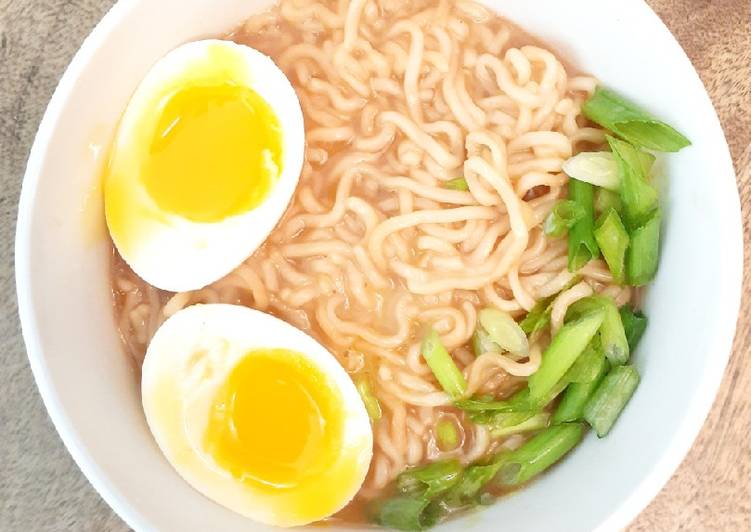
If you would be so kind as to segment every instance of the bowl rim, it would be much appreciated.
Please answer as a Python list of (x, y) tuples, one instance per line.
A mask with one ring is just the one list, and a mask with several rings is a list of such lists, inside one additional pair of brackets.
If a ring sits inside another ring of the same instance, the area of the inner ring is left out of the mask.
[[(79, 468), (97, 492), (127, 525), (136, 531), (155, 530), (146, 517), (135, 509), (102, 469), (91, 457), (84, 442), (79, 438), (66, 413), (44, 361), (35, 311), (31, 301), (31, 270), (30, 266), (32, 210), (38, 187), (44, 157), (66, 101), (78, 78), (94, 53), (121, 21), (141, 0), (118, 0), (96, 25), (80, 46), (57, 85), (40, 122), (29, 156), (20, 194), (15, 240), (15, 266), (17, 299), (22, 334), (31, 369), (44, 404), (56, 430)], [(651, 502), (681, 464), (697, 437), (715, 400), (731, 354), (741, 302), (743, 274), (743, 227), (737, 181), (732, 189), (725, 191), (725, 206), (726, 229), (732, 233), (726, 239), (733, 244), (723, 259), (729, 292), (728, 305), (723, 309), (714, 309), (724, 314), (723, 327), (712, 340), (715, 362), (705, 374), (687, 409), (694, 414), (685, 416), (682, 423), (651, 470), (631, 493), (595, 529), (599, 531), (618, 530), (624, 528)], [(661, 19), (644, 0), (637, 0), (637, 8), (643, 10), (667, 34), (675, 56), (689, 65), (692, 74), (701, 87), (704, 97), (713, 110), (712, 127), (718, 129), (724, 147), (722, 159), (716, 162), (729, 175), (736, 175), (723, 129), (705, 86), (682, 47)]]

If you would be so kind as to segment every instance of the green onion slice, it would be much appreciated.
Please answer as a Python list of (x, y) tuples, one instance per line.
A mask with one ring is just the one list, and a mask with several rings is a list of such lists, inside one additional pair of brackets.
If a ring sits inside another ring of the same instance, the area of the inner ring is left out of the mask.
[(442, 387), (452, 398), (457, 399), (463, 396), (466, 390), (466, 381), (462, 373), (456, 365), (441, 341), (437, 332), (431, 328), (423, 340), (421, 348), (421, 352), (428, 365), (431, 369), (434, 375)]
[(555, 463), (571, 450), (582, 438), (584, 431), (584, 425), (580, 423), (564, 423), (546, 429), (532, 438), (518, 449), (499, 457), (503, 464), (496, 477), (502, 485), (511, 486), (523, 484), (542, 472)]
[(582, 106), (582, 112), (589, 119), (612, 131), (622, 138), (638, 146), (648, 149), (667, 152), (675, 152), (691, 144), (687, 138), (667, 124), (656, 119), (646, 112), (613, 91), (603, 87), (597, 87), (594, 93)]
[(610, 208), (607, 212), (603, 213), (598, 220), (594, 233), (595, 238), (614, 280), (618, 284), (623, 284), (626, 276), (625, 265), (626, 254), (629, 244), (629, 236), (618, 214), (614, 209)]
[(597, 334), (587, 346), (582, 354), (578, 357), (565, 376), (566, 381), (570, 383), (588, 383), (594, 380), (597, 376), (605, 361), (605, 357), (602, 348), (601, 342)]
[(620, 184), (620, 178), (617, 164), (613, 155), (611, 152), (581, 152), (565, 161), (561, 168), (567, 175), (580, 181), (586, 182), (598, 187), (604, 188), (613, 191), (618, 191)]
[(656, 275), (659, 259), (659, 246), (661, 214), (659, 208), (646, 223), (632, 231), (630, 237), (631, 243), (626, 256), (626, 271), (629, 285), (641, 286), (650, 282)]
[(553, 207), (543, 223), (543, 229), (546, 235), (556, 238), (561, 237), (567, 233), (575, 223), (587, 216), (584, 208), (575, 202), (570, 200), (561, 200)]
[(620, 308), (620, 314), (624, 329), (630, 349), (633, 352), (640, 340), (646, 329), (648, 320), (641, 312), (636, 312), (626, 305)]
[(599, 249), (594, 236), (594, 222), (593, 185), (571, 178), (569, 182), (569, 199), (579, 205), (585, 214), (569, 229), (568, 244), (568, 269), (573, 272), (579, 269), (592, 259), (599, 257)]
[(597, 189), (595, 193), (594, 207), (596, 213), (601, 214), (613, 208), (619, 214), (622, 210), (622, 204), (619, 193), (604, 189)]
[(600, 357), (596, 377), (588, 382), (573, 382), (568, 385), (558, 406), (555, 411), (552, 421), (555, 424), (583, 420), (584, 409), (589, 399), (602, 381), (609, 368), (609, 364), (604, 357)]
[(448, 181), (444, 182), (443, 187), (451, 190), (464, 191), (468, 191), (469, 189), (468, 183), (464, 177), (460, 177), (458, 178), (452, 179)]
[(520, 433), (540, 430), (546, 428), (549, 424), (551, 416), (548, 412), (540, 412), (538, 413), (520, 413), (502, 414), (499, 416), (506, 416), (506, 419), (502, 421), (497, 417), (498, 423), (490, 427), (490, 432), (493, 437), (500, 437)]
[(379, 401), (372, 391), (369, 380), (366, 376), (362, 375), (355, 380), (356, 387), (362, 399), (369, 417), (374, 422), (379, 420), (382, 416), (382, 410)]
[(439, 419), (436, 425), (435, 432), (436, 442), (439, 448), (443, 451), (450, 451), (457, 448), (460, 442), (460, 435), (455, 423), (450, 419), (444, 417)]
[(632, 396), (640, 380), (639, 374), (632, 365), (614, 367), (605, 377), (585, 406), (583, 417), (592, 427), (600, 438), (606, 436)]
[(492, 340), (486, 331), (478, 324), (476, 327), (472, 337), (472, 345), (475, 356), (478, 357), (487, 352), (501, 352), (502, 350), (500, 346), (494, 342)]
[(387, 528), (408, 531), (417, 531), (426, 529), (436, 524), (440, 515), (438, 512), (430, 511), (431, 501), (422, 497), (412, 496), (403, 496), (395, 497), (382, 502), (377, 509), (375, 517), (375, 521), (382, 526)]
[(400, 474), (397, 478), (397, 487), (400, 492), (407, 494), (416, 495), (428, 499), (432, 498), (448, 490), (458, 482), (463, 470), (461, 463), (455, 459), (431, 462), (426, 465), (409, 469)]
[(567, 311), (566, 317), (573, 319), (585, 313), (600, 310), (605, 314), (599, 331), (600, 341), (604, 354), (613, 365), (622, 365), (628, 360), (630, 352), (626, 335), (618, 309), (611, 298), (599, 295), (595, 295), (580, 300), (571, 305)]
[(530, 392), (530, 401), (535, 404), (545, 398), (556, 386), (586, 347), (600, 328), (605, 316), (605, 310), (595, 310), (584, 315), (574, 321), (565, 324), (556, 334), (542, 356), (542, 361), (538, 370), (528, 379), (528, 385)]
[(618, 163), (621, 180), (620, 195), (623, 206), (623, 212), (627, 227), (637, 227), (647, 220), (658, 206), (658, 195), (656, 190), (647, 182), (639, 156), (638, 150), (628, 143), (609, 136), (607, 138), (615, 158)]
[(550, 306), (554, 300), (554, 296), (550, 296), (539, 300), (520, 323), (520, 326), (525, 333), (531, 336), (533, 334), (545, 328), (550, 323)]
[(478, 315), (478, 320), (483, 329), (486, 331), (490, 339), (504, 350), (522, 356), (528, 354), (529, 350), (529, 345), (527, 337), (525, 333), (517, 322), (507, 313), (498, 309), (492, 308), (485, 308), (480, 311)]

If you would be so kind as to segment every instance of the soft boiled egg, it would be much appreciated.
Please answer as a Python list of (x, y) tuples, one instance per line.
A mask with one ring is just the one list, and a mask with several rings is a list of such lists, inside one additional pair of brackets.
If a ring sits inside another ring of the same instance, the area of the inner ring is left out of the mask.
[(132, 96), (117, 128), (104, 178), (105, 215), (110, 234), (121, 256), (140, 277), (155, 287), (171, 291), (199, 289), (231, 272), (262, 243), (286, 209), (299, 179), (304, 153), (303, 118), (299, 101), (289, 81), (269, 57), (252, 48), (227, 41), (203, 40), (179, 46), (154, 64)]
[(162, 324), (149, 344), (142, 370), (142, 400), (148, 424), (163, 453), (181, 476), (197, 490), (227, 508), (258, 521), (277, 526), (301, 525), (322, 519), (344, 507), (358, 491), (366, 475), (372, 455), (373, 434), (366, 409), (351, 379), (333, 356), (309, 335), (274, 317), (240, 305), (208, 304), (184, 308)]

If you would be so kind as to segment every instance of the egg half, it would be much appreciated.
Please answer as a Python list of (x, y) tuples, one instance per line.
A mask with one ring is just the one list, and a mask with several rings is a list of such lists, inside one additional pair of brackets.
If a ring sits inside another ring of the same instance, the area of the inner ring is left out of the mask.
[(246, 307), (221, 304), (193, 305), (174, 314), (158, 329), (148, 348), (142, 371), (142, 398), (147, 422), (161, 450), (180, 475), (197, 490), (218, 503), (238, 513), (264, 523), (279, 526), (301, 525), (325, 518), (343, 508), (357, 492), (365, 478), (372, 455), (373, 435), (367, 412), (352, 381), (334, 357), (310, 336), (277, 318)]
[(269, 57), (252, 48), (227, 41), (203, 40), (179, 46), (154, 64), (132, 96), (117, 128), (104, 177), (105, 218), (112, 238), (121, 256), (140, 277), (153, 286), (170, 291), (183, 291), (201, 288), (231, 272), (262, 243), (286, 209), (299, 179), (304, 153), (304, 126), (299, 101), (289, 81)]

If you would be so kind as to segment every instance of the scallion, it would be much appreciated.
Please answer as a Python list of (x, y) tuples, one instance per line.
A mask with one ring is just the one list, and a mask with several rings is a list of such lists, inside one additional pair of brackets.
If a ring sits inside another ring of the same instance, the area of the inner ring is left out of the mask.
[(529, 392), (528, 388), (524, 388), (507, 399), (503, 400), (494, 400), (491, 398), (473, 398), (455, 400), (453, 405), (469, 413), (500, 412), (521, 412), (529, 410)]
[[(528, 432), (543, 429), (547, 427), (551, 417), (549, 413), (545, 412), (540, 412), (529, 415), (524, 419), (515, 423), (509, 419), (505, 422), (495, 426), (491, 426), (490, 431), (491, 435), (496, 438), (513, 434)], [(521, 416), (521, 414), (506, 414), (506, 416)]]
[(500, 346), (494, 342), (492, 340), (488, 334), (482, 327), (481, 325), (477, 325), (472, 337), (472, 345), (475, 356), (478, 357), (487, 352), (499, 352), (502, 350)]
[(469, 466), (465, 471), (461, 479), (444, 497), (443, 502), (449, 509), (456, 509), (473, 505), (479, 502), (478, 498), (482, 490), (496, 475), (502, 464), (498, 462), (492, 462), (488, 464), (481, 464)]
[(607, 372), (609, 365), (604, 357), (600, 357), (597, 362), (595, 378), (587, 382), (573, 382), (568, 385), (557, 408), (553, 416), (552, 423), (557, 424), (567, 422), (578, 421), (582, 419), (585, 406), (587, 402), (599, 385)]
[(627, 142), (608, 136), (607, 139), (617, 161), (621, 175), (620, 195), (623, 206), (623, 212), (627, 226), (631, 228), (639, 226), (650, 217), (652, 213), (658, 206), (658, 193), (646, 180), (637, 149)]
[(594, 231), (594, 235), (598, 245), (612, 275), (615, 282), (622, 285), (625, 280), (625, 262), (626, 254), (629, 244), (629, 236), (618, 214), (614, 209), (610, 208), (607, 212), (603, 213), (598, 220)]
[(495, 308), (485, 308), (480, 311), (478, 315), (478, 320), (483, 329), (486, 331), (490, 339), (504, 350), (519, 355), (526, 355), (529, 351), (529, 345), (527, 337), (525, 333), (516, 321), (507, 313)]
[(550, 305), (555, 297), (552, 296), (539, 300), (528, 313), (524, 319), (520, 322), (520, 326), (526, 334), (531, 335), (545, 328), (550, 323)]
[(620, 180), (617, 164), (611, 152), (582, 152), (565, 161), (562, 166), (563, 171), (572, 178), (603, 188), (614, 191), (619, 190)]
[(599, 256), (599, 250), (594, 235), (594, 219), (593, 188), (591, 184), (571, 178), (569, 182), (569, 199), (579, 205), (585, 214), (570, 228), (568, 238), (568, 270), (574, 272), (592, 259)]
[(567, 372), (564, 379), (571, 383), (588, 383), (596, 378), (605, 360), (605, 358), (599, 337), (596, 335)]
[(355, 380), (357, 390), (359, 392), (369, 417), (374, 422), (379, 420), (382, 415), (382, 411), (380, 403), (372, 391), (370, 385), (368, 378), (365, 376), (361, 376)]
[(635, 368), (630, 365), (613, 367), (600, 384), (585, 406), (583, 417), (592, 427), (600, 438), (606, 436), (632, 396), (640, 380), (639, 376)]
[(687, 138), (670, 126), (656, 119), (646, 112), (613, 91), (602, 87), (597, 87), (594, 93), (582, 106), (582, 111), (587, 118), (612, 131), (622, 138), (638, 146), (653, 150), (671, 152), (677, 151), (691, 144)]
[(543, 225), (543, 229), (546, 235), (556, 238), (564, 236), (576, 222), (584, 218), (586, 214), (584, 208), (574, 201), (568, 200), (561, 200), (555, 204), (545, 219)]
[(653, 154), (638, 149), (638, 157), (641, 164), (641, 169), (642, 173), (645, 177), (649, 178), (653, 166), (656, 158)]
[(375, 514), (375, 519), (377, 523), (384, 527), (392, 529), (408, 531), (417, 531), (429, 528), (437, 522), (440, 515), (439, 513), (430, 511), (431, 500), (420, 497), (406, 495), (408, 496), (400, 496), (388, 499), (379, 504)]
[(567, 312), (567, 317), (572, 319), (589, 312), (600, 310), (604, 313), (603, 320), (599, 332), (602, 349), (605, 355), (613, 365), (622, 365), (628, 360), (630, 352), (625, 332), (618, 309), (612, 299), (604, 296), (596, 295), (579, 300), (570, 306)]
[(421, 347), (421, 353), (436, 378), (442, 387), (452, 398), (457, 399), (463, 396), (466, 390), (466, 380), (441, 341), (437, 332), (431, 328), (423, 340)]
[(408, 469), (400, 474), (397, 478), (397, 487), (400, 492), (412, 495), (417, 495), (423, 498), (430, 499), (448, 490), (458, 482), (463, 470), (461, 463), (455, 459), (450, 459), (430, 463), (423, 466)]
[(468, 191), (469, 189), (468, 183), (464, 177), (460, 177), (458, 178), (452, 179), (448, 181), (444, 182), (443, 187), (451, 190), (464, 191)]
[(652, 280), (656, 274), (659, 260), (659, 246), (661, 214), (659, 208), (644, 225), (638, 227), (631, 232), (630, 239), (631, 243), (626, 256), (626, 271), (629, 285), (637, 286), (643, 286)]
[(499, 457), (503, 464), (496, 477), (502, 485), (513, 486), (525, 483), (551, 466), (566, 454), (581, 440), (584, 430), (584, 425), (580, 423), (564, 423), (546, 429), (535, 436), (516, 450)]
[(555, 387), (589, 343), (597, 332), (603, 322), (605, 315), (604, 310), (596, 310), (582, 316), (578, 319), (564, 325), (556, 334), (542, 356), (542, 361), (539, 368), (528, 380), (528, 384), (531, 402), (536, 403), (545, 398)]
[(621, 212), (622, 208), (622, 204), (619, 193), (604, 189), (597, 189), (595, 193), (594, 207), (597, 214), (602, 214), (611, 209), (613, 209), (617, 212)]
[(620, 308), (620, 314), (627, 340), (631, 351), (633, 352), (645, 331), (647, 326), (647, 318), (640, 312), (634, 312), (629, 306), (624, 306)]
[(460, 435), (455, 423), (451, 420), (446, 418), (442, 418), (436, 423), (435, 434), (436, 442), (440, 450), (445, 451), (450, 451), (456, 449), (460, 442)]

